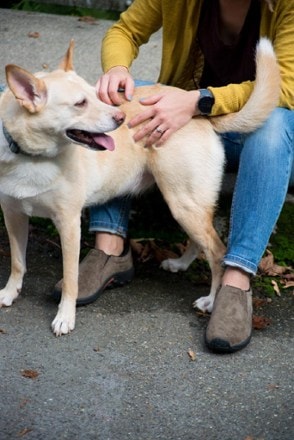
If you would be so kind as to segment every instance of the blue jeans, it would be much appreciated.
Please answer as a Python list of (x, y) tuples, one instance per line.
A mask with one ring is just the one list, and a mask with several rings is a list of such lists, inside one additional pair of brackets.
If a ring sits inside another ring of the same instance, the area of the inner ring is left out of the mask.
[[(222, 136), (226, 153), (228, 171), (238, 171), (231, 211), (230, 229), (227, 250), (224, 260), (224, 265), (239, 267), (251, 274), (255, 274), (260, 260), (265, 250), (284, 203), (289, 184), (294, 185), (293, 151), (294, 147), (294, 111), (282, 108), (276, 108), (262, 127), (250, 134), (227, 133)], [(129, 213), (131, 202), (129, 197), (114, 200), (100, 207), (92, 207), (90, 211), (90, 231), (106, 231), (126, 237), (128, 228)]]

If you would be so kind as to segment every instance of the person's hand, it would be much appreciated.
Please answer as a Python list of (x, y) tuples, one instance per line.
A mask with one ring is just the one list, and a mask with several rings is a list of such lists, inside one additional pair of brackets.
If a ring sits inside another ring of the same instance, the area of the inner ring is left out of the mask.
[(96, 92), (99, 99), (105, 103), (111, 105), (119, 105), (123, 103), (118, 90), (124, 90), (124, 95), (127, 100), (131, 101), (134, 91), (134, 81), (131, 75), (126, 67), (122, 66), (115, 66), (106, 73), (101, 76), (98, 80), (96, 84)]
[(145, 147), (153, 145), (160, 146), (176, 131), (188, 123), (193, 116), (200, 114), (197, 108), (196, 104), (199, 98), (199, 90), (187, 91), (179, 89), (168, 89), (158, 94), (140, 100), (140, 103), (147, 106), (147, 109), (136, 116), (129, 121), (128, 126), (131, 128), (143, 123), (142, 127), (136, 132), (133, 138), (137, 142), (145, 137)]

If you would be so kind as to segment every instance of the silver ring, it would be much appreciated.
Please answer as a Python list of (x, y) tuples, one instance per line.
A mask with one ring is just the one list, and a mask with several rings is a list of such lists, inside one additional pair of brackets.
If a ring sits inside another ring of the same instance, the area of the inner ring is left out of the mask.
[(162, 134), (165, 132), (162, 130), (158, 127), (156, 127), (155, 131), (161, 134)]

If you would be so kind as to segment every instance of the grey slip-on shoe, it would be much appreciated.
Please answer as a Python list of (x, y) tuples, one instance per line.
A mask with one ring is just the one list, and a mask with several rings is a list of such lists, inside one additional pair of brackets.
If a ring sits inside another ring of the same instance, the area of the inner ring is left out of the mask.
[(246, 291), (230, 286), (223, 286), (219, 291), (216, 297), (211, 316), (205, 334), (205, 340), (207, 347), (213, 351), (223, 353), (232, 353), (245, 347), (250, 342), (252, 330), (252, 291)]
[[(89, 252), (79, 265), (78, 296), (76, 304), (79, 305), (85, 305), (94, 302), (103, 292), (108, 287), (121, 286), (131, 281), (134, 276), (134, 268), (131, 250), (130, 246), (122, 256), (112, 256), (106, 255), (102, 250), (93, 249)], [(62, 288), (62, 279), (55, 286), (52, 296), (55, 300), (60, 301)]]

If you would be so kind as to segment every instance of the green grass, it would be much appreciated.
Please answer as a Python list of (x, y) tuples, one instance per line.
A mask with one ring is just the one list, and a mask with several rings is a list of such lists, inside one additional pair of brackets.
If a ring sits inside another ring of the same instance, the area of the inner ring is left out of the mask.
[(279, 218), (277, 226), (277, 233), (272, 234), (270, 242), (272, 246), (270, 249), (273, 254), (274, 254), (276, 263), (280, 265), (287, 266), (293, 264), (294, 260), (294, 204), (286, 203), (283, 208), (282, 212)]
[(78, 16), (79, 17), (90, 16), (94, 18), (108, 20), (115, 20), (115, 21), (119, 18), (120, 12), (113, 10), (100, 10), (88, 8), (77, 6), (69, 6), (54, 4), (39, 3), (38, 1), (28, 0), (7, 0), (9, 1), (4, 1), (1, 7), (14, 9), (24, 11), (46, 13), (60, 15)]

